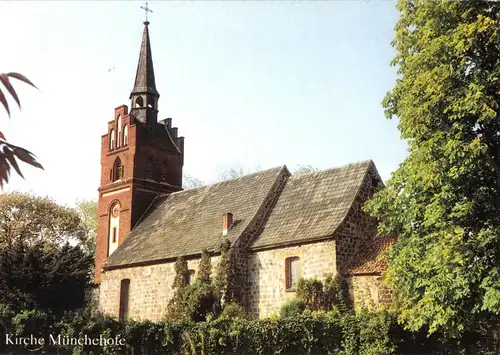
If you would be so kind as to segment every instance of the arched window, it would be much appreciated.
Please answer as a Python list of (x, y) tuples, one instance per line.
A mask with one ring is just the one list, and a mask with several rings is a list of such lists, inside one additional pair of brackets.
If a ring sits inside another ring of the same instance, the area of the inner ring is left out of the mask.
[(300, 276), (300, 257), (290, 257), (285, 259), (285, 276), (286, 290), (292, 291), (296, 290), (297, 283)]
[(168, 165), (166, 161), (164, 162), (163, 162), (160, 168), (160, 181), (166, 181), (168, 178)]
[(115, 133), (113, 129), (111, 129), (109, 135), (109, 150), (113, 150), (115, 145), (114, 143), (115, 139)]
[(121, 134), (122, 128), (122, 119), (121, 115), (119, 115), (117, 121), (117, 148), (121, 146), (122, 144), (121, 145), (122, 138)]
[(113, 177), (112, 181), (116, 181), (124, 177), (123, 176), (124, 169), (122, 164), (120, 158), (117, 157), (115, 160), (113, 167)]
[(140, 96), (136, 98), (135, 103), (135, 107), (138, 108), (142, 108), (144, 106), (144, 102), (142, 97)]
[(123, 129), (123, 146), (127, 146), (128, 144), (128, 127), (126, 124)]
[(154, 164), (154, 160), (155, 160), (153, 155), (150, 155), (147, 160), (146, 164), (145, 175), (146, 179), (153, 179)]
[(109, 215), (109, 226), (108, 249), (108, 256), (112, 254), (117, 248), (119, 244), (119, 231), (120, 209), (120, 205), (117, 201), (110, 206)]

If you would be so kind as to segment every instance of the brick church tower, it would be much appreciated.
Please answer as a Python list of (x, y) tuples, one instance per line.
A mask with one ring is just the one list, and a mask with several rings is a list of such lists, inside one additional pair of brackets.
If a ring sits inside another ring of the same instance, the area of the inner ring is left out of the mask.
[(178, 137), (178, 129), (173, 127), (170, 117), (158, 122), (158, 100), (160, 96), (156, 88), (148, 27), (149, 22), (145, 21), (134, 87), (130, 95), (131, 110), (125, 105), (120, 106), (114, 110), (114, 119), (108, 122), (107, 133), (101, 138), (101, 180), (99, 189), (97, 238), (95, 260), (95, 283), (99, 284), (101, 280), (101, 269), (108, 257), (124, 240), (129, 232), (143, 215), (155, 197), (160, 194), (168, 194), (182, 189), (182, 175), (184, 144), (184, 137)]

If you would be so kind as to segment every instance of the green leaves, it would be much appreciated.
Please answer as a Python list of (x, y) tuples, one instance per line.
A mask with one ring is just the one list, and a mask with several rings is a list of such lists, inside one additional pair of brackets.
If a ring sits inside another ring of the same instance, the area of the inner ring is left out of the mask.
[(402, 0), (397, 4), (400, 14), (393, 43), (398, 53), (392, 64), (397, 65), (400, 78), (382, 102), (388, 117), (397, 117), (402, 138), (408, 140), (410, 154), (387, 183), (387, 188), (379, 192), (365, 206), (366, 211), (380, 220), (379, 233), (396, 233), (399, 240), (389, 254), (387, 280), (399, 296), (400, 318), (412, 330), (427, 329), (430, 333), (442, 331), (457, 335), (476, 326), (479, 321), (500, 313), (499, 277), (497, 271), (500, 267), (500, 21), (500, 5), (491, 2), (419, 1), (409, 2)]

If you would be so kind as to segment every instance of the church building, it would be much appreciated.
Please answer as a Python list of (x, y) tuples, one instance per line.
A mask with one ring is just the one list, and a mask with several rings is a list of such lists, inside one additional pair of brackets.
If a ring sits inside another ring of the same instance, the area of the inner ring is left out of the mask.
[(237, 275), (244, 282), (237, 291), (247, 312), (263, 317), (279, 311), (282, 304), (295, 296), (298, 278), (323, 277), (327, 274), (340, 275), (347, 286), (355, 305), (377, 305), (391, 302), (391, 292), (381, 282), (386, 262), (378, 256), (391, 245), (392, 239), (376, 237), (377, 222), (362, 211), (362, 204), (384, 185), (372, 161), (359, 162), (318, 172), (292, 175), (285, 165), (205, 186), (186, 190), (182, 186), (182, 171), (184, 160), (184, 140), (170, 118), (158, 120), (160, 94), (156, 86), (147, 20), (144, 28), (134, 86), (130, 94), (130, 109), (125, 105), (117, 107), (102, 139), (101, 158), (101, 178), (99, 190), (97, 244), (95, 258), (95, 283), (93, 297), (97, 309), (122, 319), (159, 320), (164, 317), (169, 299), (173, 296), (174, 264), (179, 256), (186, 258), (191, 273), (195, 276), (202, 249), (211, 252), (214, 271), (218, 256), (218, 247), (223, 240), (228, 240), (237, 257)]

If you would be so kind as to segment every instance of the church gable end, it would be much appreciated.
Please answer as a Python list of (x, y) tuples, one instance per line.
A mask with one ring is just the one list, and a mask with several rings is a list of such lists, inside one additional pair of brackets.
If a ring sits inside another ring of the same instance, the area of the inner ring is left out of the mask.
[(231, 180), (221, 182), (211, 185), (174, 193), (157, 198), (151, 211), (130, 233), (126, 241), (111, 256), (105, 266), (106, 269), (135, 265), (140, 265), (162, 261), (174, 260), (179, 256), (197, 255), (204, 249), (211, 251), (217, 251), (223, 236), (222, 216), (229, 211), (233, 217), (232, 225), (224, 238), (228, 238), (231, 243), (237, 242), (242, 236), (251, 234), (263, 221), (270, 209), (269, 201), (279, 192), (279, 188), (288, 175), (287, 167), (278, 167)]

